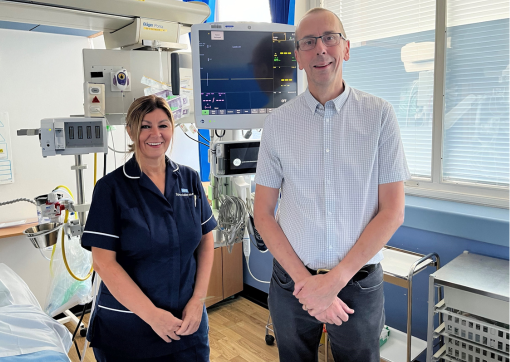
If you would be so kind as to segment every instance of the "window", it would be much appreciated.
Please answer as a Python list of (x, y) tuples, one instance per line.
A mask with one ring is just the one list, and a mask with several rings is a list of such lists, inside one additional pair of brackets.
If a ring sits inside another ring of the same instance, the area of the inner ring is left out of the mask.
[(219, 22), (232, 21), (267, 22), (271, 23), (271, 17), (269, 5), (269, 0), (217, 0), (218, 12), (217, 12)]
[[(482, 1), (474, 0), (316, 0), (317, 5), (321, 4), (340, 16), (351, 44), (351, 59), (344, 63), (344, 79), (352, 86), (385, 99), (391, 103), (396, 112), (412, 180), (406, 183), (407, 194), (508, 208), (509, 164), (509, 21), (507, 0)], [(447, 16), (436, 21), (436, 11)]]

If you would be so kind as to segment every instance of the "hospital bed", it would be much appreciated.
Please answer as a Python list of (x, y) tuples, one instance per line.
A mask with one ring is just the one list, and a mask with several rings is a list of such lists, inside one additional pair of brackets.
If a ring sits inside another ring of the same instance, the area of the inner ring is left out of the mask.
[(37, 300), (24, 281), (11, 269), (7, 265), (0, 263), (0, 362), (30, 362), (34, 361), (41, 362), (70, 362), (67, 354), (72, 344), (72, 336), (68, 329), (43, 312)]

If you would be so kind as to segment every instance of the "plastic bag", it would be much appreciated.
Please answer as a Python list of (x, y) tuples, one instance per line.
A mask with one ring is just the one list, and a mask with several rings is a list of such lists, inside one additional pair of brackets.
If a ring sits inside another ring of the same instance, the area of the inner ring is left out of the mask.
[[(52, 277), (45, 303), (44, 310), (49, 316), (53, 317), (78, 304), (82, 305), (91, 302), (93, 297), (91, 277), (84, 281), (79, 281), (73, 278), (68, 272), (63, 260), (61, 247), (62, 247), (61, 234), (58, 239), (53, 257), (53, 261), (50, 265)], [(66, 235), (65, 244), (65, 248), (68, 264), (75, 275), (81, 278), (87, 275), (91, 267), (92, 258), (90, 252), (82, 248), (78, 237), (72, 237), (70, 240)]]

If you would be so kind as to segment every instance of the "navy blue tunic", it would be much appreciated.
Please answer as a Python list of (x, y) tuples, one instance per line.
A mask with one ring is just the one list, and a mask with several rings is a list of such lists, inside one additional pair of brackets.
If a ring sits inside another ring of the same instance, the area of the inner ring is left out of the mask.
[[(196, 271), (196, 251), (202, 236), (217, 227), (197, 172), (188, 167), (177, 164), (166, 158), (165, 196), (163, 195), (149, 177), (141, 172), (133, 156), (124, 167), (120, 167), (98, 181), (94, 190), (91, 206), (82, 240), (82, 246), (87, 249), (94, 247), (115, 251), (117, 261), (155, 306), (171, 312), (176, 318), (182, 318), (182, 311), (193, 294)], [(198, 343), (207, 343), (208, 324), (205, 307), (200, 328), (191, 336), (182, 336), (180, 340), (167, 343), (160, 338), (148, 324), (117, 301), (109, 291), (105, 284), (101, 283), (87, 337), (92, 346), (132, 358), (148, 358), (166, 355), (189, 348)]]

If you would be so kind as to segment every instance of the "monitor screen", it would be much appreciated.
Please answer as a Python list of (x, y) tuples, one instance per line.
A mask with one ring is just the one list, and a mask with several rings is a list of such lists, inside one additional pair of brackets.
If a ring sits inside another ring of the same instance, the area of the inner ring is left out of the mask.
[(212, 23), (192, 26), (194, 96), (196, 125), (200, 128), (215, 129), (239, 129), (262, 128), (264, 118), (276, 108), (296, 97), (298, 93), (298, 69), (294, 54), (295, 35), (293, 26), (280, 24), (244, 23)]
[(251, 173), (255, 174), (257, 165), (260, 142), (249, 143), (231, 144), (226, 147), (226, 163), (225, 168), (226, 170), (225, 175), (234, 174), (238, 174)]

